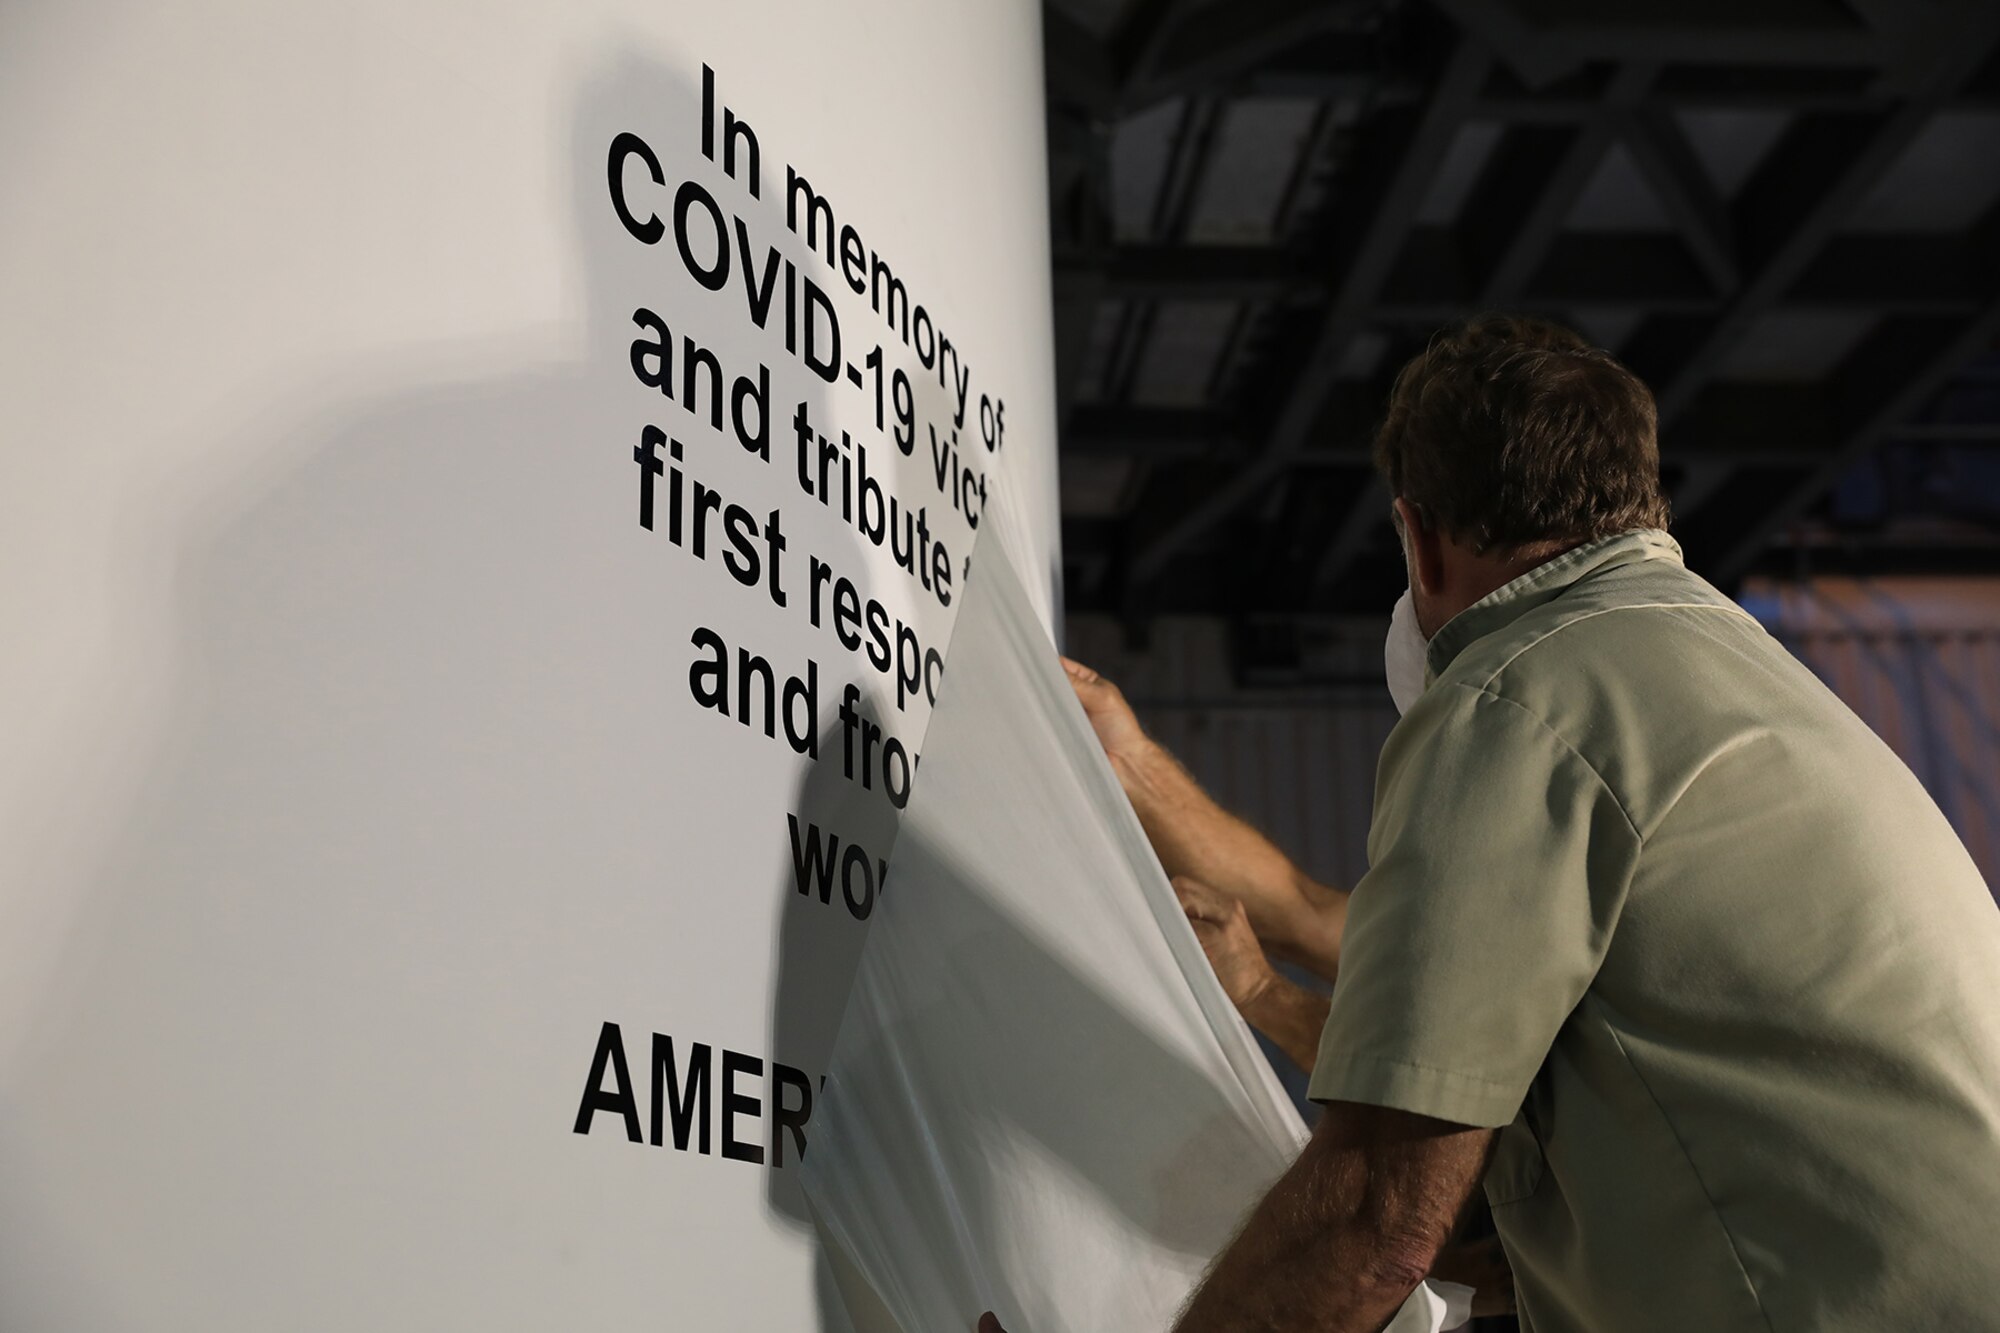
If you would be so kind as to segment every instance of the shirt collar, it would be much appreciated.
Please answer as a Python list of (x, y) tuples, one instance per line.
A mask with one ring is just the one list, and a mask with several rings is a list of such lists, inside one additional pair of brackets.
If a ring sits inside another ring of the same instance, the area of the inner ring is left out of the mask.
[(1429, 642), (1425, 659), (1431, 680), (1437, 678), (1463, 649), (1475, 641), (1509, 625), (1527, 612), (1548, 602), (1583, 578), (1618, 566), (1656, 558), (1682, 562), (1682, 549), (1671, 536), (1661, 529), (1633, 529), (1578, 546), (1539, 565), (1498, 588), (1450, 619)]

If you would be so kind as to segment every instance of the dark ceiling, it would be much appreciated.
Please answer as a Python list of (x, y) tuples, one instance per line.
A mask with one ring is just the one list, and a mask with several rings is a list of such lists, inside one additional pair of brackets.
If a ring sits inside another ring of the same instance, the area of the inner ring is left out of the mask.
[(2000, 571), (2000, 0), (1369, 0), (1053, 0), (1046, 8), (1067, 598), (1071, 609), (1117, 613), (1138, 633), (1156, 615), (1189, 611), (1255, 619), (1385, 611), (1404, 582), (1385, 497), (1367, 467), (1367, 445), (1393, 371), (1441, 322), (1484, 308), (1526, 309), (1563, 319), (1615, 351), (1651, 383), (1662, 407), (1663, 469), (1690, 564), (1728, 588), (1748, 573)]

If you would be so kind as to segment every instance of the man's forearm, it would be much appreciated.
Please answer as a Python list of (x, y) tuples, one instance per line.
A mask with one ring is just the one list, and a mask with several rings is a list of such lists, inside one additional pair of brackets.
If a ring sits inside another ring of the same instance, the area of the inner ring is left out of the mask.
[(1272, 1041), (1290, 1059), (1309, 1074), (1316, 1062), (1319, 1040), (1330, 1009), (1330, 997), (1305, 989), (1281, 975), (1273, 974), (1272, 979), (1259, 994), (1242, 1007), (1243, 1016), (1254, 1028)]
[(1146, 833), (1169, 876), (1185, 876), (1210, 884), (1244, 903), (1258, 937), (1271, 952), (1331, 979), (1337, 966), (1340, 932), (1345, 918), (1346, 894), (1314, 880), (1257, 830), (1216, 803), (1170, 753), (1158, 745), (1149, 745), (1139, 754), (1117, 765)]
[(1235, 1246), (1225, 1253), (1175, 1325), (1175, 1333), (1266, 1333), (1278, 1329), (1310, 1329), (1328, 1333), (1374, 1333), (1385, 1325), (1429, 1269), (1430, 1260), (1418, 1244), (1373, 1233), (1356, 1218), (1308, 1230), (1291, 1220), (1312, 1206), (1299, 1190), (1281, 1190), (1268, 1197)]
[(1482, 1168), (1493, 1134), (1370, 1108), (1333, 1103), (1302, 1156), (1256, 1208), (1240, 1235), (1225, 1251), (1176, 1324), (1176, 1333), (1262, 1333), (1281, 1328), (1315, 1329), (1330, 1333), (1372, 1333), (1382, 1327), (1430, 1270)]

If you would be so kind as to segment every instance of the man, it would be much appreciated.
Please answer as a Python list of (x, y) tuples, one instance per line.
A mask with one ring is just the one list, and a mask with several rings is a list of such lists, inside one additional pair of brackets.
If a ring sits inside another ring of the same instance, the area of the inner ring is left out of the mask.
[(1386, 654), (1403, 716), (1380, 757), (1367, 872), (1348, 897), (1313, 883), (1262, 838), (1217, 808), (1142, 731), (1111, 685), (1073, 667), (1078, 694), (1201, 934), (1247, 1016), (1306, 1060), (1319, 1003), (1258, 967), (1249, 936), (1336, 979), (1309, 1090), (1326, 1108), (1306, 1148), (1216, 1263), (1179, 1323), (1183, 1330), (1379, 1329), (1432, 1264), (1481, 1180), (1514, 1275), (1522, 1323), (1536, 1333), (2000, 1328), (2000, 914), (1962, 846), (1906, 767), (1751, 618), (1684, 566), (1664, 527), (1652, 397), (1613, 357), (1550, 325), (1489, 318), (1446, 331), (1400, 373), (1376, 447), (1410, 570), (1410, 603)]

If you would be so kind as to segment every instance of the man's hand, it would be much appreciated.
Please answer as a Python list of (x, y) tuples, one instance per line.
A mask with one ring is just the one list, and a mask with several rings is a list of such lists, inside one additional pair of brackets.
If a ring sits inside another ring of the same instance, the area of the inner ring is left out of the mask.
[(1063, 666), (1090, 723), (1168, 876), (1197, 879), (1223, 897), (1240, 903), (1258, 940), (1276, 955), (1334, 979), (1347, 895), (1313, 881), (1260, 833), (1213, 801), (1179, 762), (1146, 735), (1133, 710), (1115, 685), (1081, 663), (1063, 659)]
[(1171, 880), (1177, 896), (1211, 965), (1232, 1003), (1246, 1016), (1279, 978), (1257, 940), (1243, 903), (1191, 877), (1179, 876)]
[(1295, 1063), (1309, 1074), (1316, 1061), (1320, 1036), (1331, 1004), (1326, 995), (1310, 991), (1278, 973), (1272, 966), (1253, 931), (1244, 904), (1199, 881), (1183, 876), (1172, 881), (1176, 894), (1226, 994), (1248, 1023), (1278, 1046)]
[(1087, 666), (1065, 657), (1061, 659), (1063, 667), (1093, 729), (1114, 769), (1130, 789), (1127, 774), (1146, 762), (1152, 743), (1145, 733), (1136, 715), (1117, 686)]

